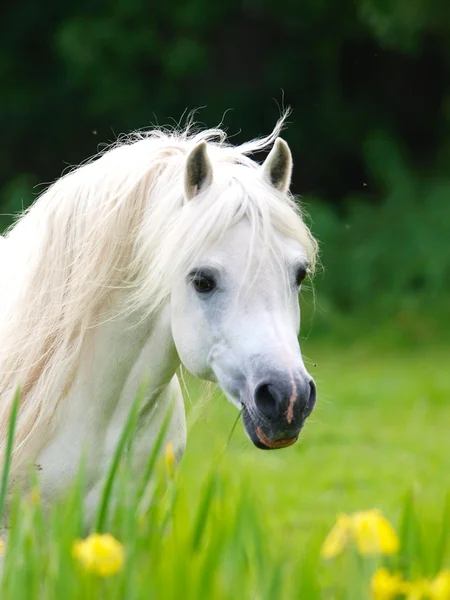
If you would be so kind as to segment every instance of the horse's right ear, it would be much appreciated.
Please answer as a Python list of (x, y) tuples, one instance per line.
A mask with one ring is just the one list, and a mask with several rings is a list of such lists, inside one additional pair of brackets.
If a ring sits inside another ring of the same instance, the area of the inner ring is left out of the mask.
[(212, 182), (212, 177), (213, 169), (207, 153), (207, 145), (204, 140), (194, 147), (187, 157), (185, 169), (184, 185), (186, 198), (190, 200), (198, 194), (206, 189)]

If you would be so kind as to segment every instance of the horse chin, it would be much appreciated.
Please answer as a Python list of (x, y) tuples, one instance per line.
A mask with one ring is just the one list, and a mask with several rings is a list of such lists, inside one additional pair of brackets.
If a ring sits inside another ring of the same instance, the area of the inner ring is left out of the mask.
[(254, 423), (247, 409), (244, 407), (243, 414), (243, 421), (245, 430), (253, 443), (257, 448), (265, 450), (273, 450), (287, 447), (292, 445), (298, 440), (298, 436), (289, 438), (271, 439), (265, 434), (259, 426)]

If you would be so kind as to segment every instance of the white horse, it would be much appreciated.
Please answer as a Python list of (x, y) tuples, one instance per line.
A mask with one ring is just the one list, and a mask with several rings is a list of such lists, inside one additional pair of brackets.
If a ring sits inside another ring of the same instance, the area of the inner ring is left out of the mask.
[[(184, 405), (176, 372), (181, 363), (194, 375), (217, 383), (232, 403), (243, 409), (243, 423), (249, 437), (259, 449), (281, 448), (294, 443), (316, 400), (315, 386), (302, 361), (298, 340), (300, 318), (298, 295), (303, 278), (314, 266), (316, 245), (289, 191), (292, 162), (288, 146), (279, 136), (282, 118), (270, 136), (233, 148), (221, 130), (209, 130), (198, 133), (153, 131), (128, 136), (95, 159), (59, 179), (27, 210), (1, 241), (0, 264), (0, 450), (3, 454), (13, 393), (20, 384), (21, 400), (13, 457), (12, 480), (25, 481), (32, 463), (40, 471), (41, 497), (46, 504), (60, 496), (74, 480), (81, 455), (86, 451), (87, 509), (92, 512), (104, 481), (105, 473), (131, 405), (143, 380), (148, 381), (142, 412), (143, 423), (135, 443), (136, 460), (144, 462), (161, 425), (168, 403), (174, 400), (175, 408), (167, 435), (173, 442), (179, 458), (183, 453), (186, 437)], [(262, 167), (246, 155), (273, 146)]]

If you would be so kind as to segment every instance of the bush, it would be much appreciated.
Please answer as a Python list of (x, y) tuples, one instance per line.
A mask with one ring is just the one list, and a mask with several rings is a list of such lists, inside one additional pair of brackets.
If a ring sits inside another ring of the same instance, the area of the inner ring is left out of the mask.
[(367, 160), (375, 183), (383, 188), (384, 196), (381, 202), (368, 202), (357, 197), (347, 197), (341, 215), (325, 203), (315, 198), (306, 198), (305, 203), (311, 216), (313, 231), (320, 241), (323, 271), (318, 273), (316, 281), (319, 314), (324, 314), (320, 307), (346, 315), (369, 314), (373, 320), (387, 315), (399, 321), (427, 317), (447, 305), (450, 292), (450, 262), (444, 258), (448, 253), (450, 214), (450, 181), (413, 174), (406, 165), (397, 146), (386, 136), (378, 136), (371, 139), (367, 146)]

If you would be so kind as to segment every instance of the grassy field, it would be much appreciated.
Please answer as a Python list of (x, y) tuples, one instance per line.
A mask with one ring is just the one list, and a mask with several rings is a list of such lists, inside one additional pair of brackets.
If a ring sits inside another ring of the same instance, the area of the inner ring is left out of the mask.
[(222, 452), (237, 414), (217, 393), (205, 405), (192, 407), (189, 413), (190, 431), (187, 451), (180, 470), (180, 482), (195, 495), (199, 480), (214, 459), (223, 461), (255, 491), (263, 509), (268, 534), (271, 538), (291, 544), (293, 548), (304, 543), (312, 528), (325, 528), (331, 525), (337, 512), (350, 511), (378, 506), (394, 519), (398, 516), (401, 500), (409, 489), (414, 491), (424, 508), (436, 506), (450, 488), (449, 428), (450, 424), (450, 375), (445, 364), (445, 348), (417, 348), (409, 350), (372, 351), (359, 345), (349, 349), (307, 345), (308, 367), (318, 384), (319, 396), (318, 404), (307, 424), (300, 440), (295, 446), (275, 452), (264, 452), (254, 448), (244, 435), (241, 423), (236, 428), (226, 450)]
[[(123, 546), (125, 561), (110, 578), (90, 572), (86, 565), (72, 556), (74, 540), (82, 535), (79, 488), (46, 519), (42, 515), (35, 494), (17, 504), (13, 519), (17, 529), (8, 541), (1, 599), (120, 598), (267, 599), (369, 599), (368, 582), (378, 562), (364, 563), (353, 553), (326, 564), (318, 557), (320, 545), (339, 513), (380, 508), (399, 531), (402, 543), (408, 546), (399, 560), (389, 563), (417, 575), (434, 576), (439, 568), (450, 566), (440, 529), (447, 529), (443, 508), (450, 481), (449, 457), (450, 381), (444, 362), (444, 348), (435, 347), (372, 351), (367, 344), (344, 348), (323, 343), (316, 345), (309, 343), (304, 347), (309, 369), (318, 382), (319, 402), (298, 444), (284, 450), (266, 452), (255, 449), (244, 435), (240, 422), (233, 431), (237, 413), (220, 395), (195, 381), (189, 381), (187, 399), (189, 432), (187, 452), (173, 480), (170, 476), (170, 456), (159, 463), (138, 502), (139, 474), (132, 474), (125, 460), (117, 476), (107, 518), (101, 529), (112, 533)], [(421, 535), (404, 496), (413, 491), (421, 525)], [(165, 482), (169, 486), (161, 500), (159, 485)], [(449, 594), (431, 597), (441, 600), (450, 598)]]

